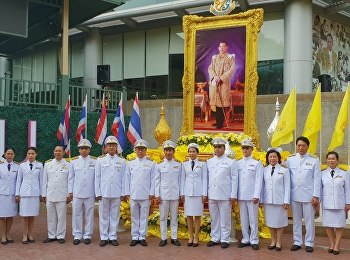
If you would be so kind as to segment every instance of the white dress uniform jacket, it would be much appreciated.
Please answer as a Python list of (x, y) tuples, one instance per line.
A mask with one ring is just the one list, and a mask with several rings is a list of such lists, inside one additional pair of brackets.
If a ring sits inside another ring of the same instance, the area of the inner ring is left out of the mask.
[(179, 200), (180, 192), (181, 170), (181, 163), (174, 160), (169, 161), (165, 158), (164, 161), (156, 166), (155, 177), (155, 197), (159, 197), (163, 200)]
[(252, 158), (252, 156), (249, 156), (238, 161), (238, 200), (252, 200), (256, 198), (260, 199), (261, 195), (262, 184), (263, 178), (263, 166), (261, 162)]
[(154, 196), (155, 191), (154, 188), (155, 163), (151, 160), (145, 156), (141, 159), (137, 158), (133, 160), (128, 163), (126, 168), (125, 191), (125, 195), (130, 195), (130, 199), (137, 200), (148, 200), (150, 196)]
[(208, 175), (208, 198), (212, 200), (230, 200), (230, 198), (237, 198), (237, 189), (238, 185), (237, 178), (237, 163), (235, 159), (231, 159), (225, 154), (220, 157), (215, 156), (207, 161)]
[(331, 170), (328, 166), (328, 168), (322, 171), (321, 199), (323, 209), (345, 209), (345, 204), (350, 204), (350, 182), (349, 173), (337, 167), (334, 170), (334, 175), (332, 179), (331, 174)]
[(124, 196), (125, 192), (124, 181), (124, 177), (126, 165), (125, 159), (121, 158), (116, 155), (112, 156), (107, 154), (98, 158), (96, 163), (95, 180), (95, 196), (97, 197), (101, 196), (107, 198), (116, 198)]
[(68, 182), (69, 168), (69, 164), (64, 158), (59, 161), (55, 159), (46, 162), (44, 166), (44, 172), (43, 183), (42, 196), (45, 197), (47, 201), (56, 202), (60, 202), (67, 201), (68, 193)]
[(189, 160), (183, 163), (181, 175), (181, 188), (180, 195), (193, 196), (207, 196), (207, 192), (208, 188), (207, 183), (208, 182), (207, 177), (207, 166), (205, 162), (202, 162), (197, 159), (196, 158), (193, 170), (192, 171), (191, 162), (193, 160)]
[(8, 162), (6, 161), (0, 163), (0, 195), (15, 195), (16, 191), (16, 183), (19, 165), (13, 161), (10, 164), (10, 173), (8, 170)]
[(299, 154), (294, 154), (288, 157), (286, 163), (290, 171), (291, 175), (291, 200), (299, 202), (311, 202), (313, 197), (320, 198), (321, 176), (320, 166), (319, 159), (315, 156), (314, 156), (307, 153), (301, 157)]
[(88, 155), (85, 159), (81, 155), (76, 158), (72, 159), (70, 163), (69, 179), (69, 183), (68, 188), (69, 193), (73, 193), (74, 198), (88, 198), (95, 197), (95, 169), (96, 159)]
[(263, 183), (262, 198), (260, 199), (260, 203), (265, 203), (279, 205), (290, 204), (290, 176), (289, 169), (280, 165), (281, 164), (276, 164), (275, 167), (274, 172), (272, 176), (271, 175), (272, 166), (270, 165), (264, 168)]
[(16, 189), (16, 196), (26, 197), (35, 196), (41, 196), (42, 192), (42, 188), (43, 174), (44, 169), (43, 164), (37, 161), (33, 162), (32, 170), (31, 171), (29, 163), (31, 162), (27, 161), (25, 162), (20, 164), (20, 166), (18, 172), (17, 182)]

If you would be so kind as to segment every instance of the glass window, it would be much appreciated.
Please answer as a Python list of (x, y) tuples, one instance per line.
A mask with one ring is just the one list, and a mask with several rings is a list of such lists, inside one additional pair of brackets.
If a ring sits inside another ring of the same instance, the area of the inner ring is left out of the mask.
[(257, 70), (259, 78), (258, 85), (257, 94), (259, 95), (276, 94), (283, 94), (283, 59), (279, 60), (277, 60), (259, 61)]

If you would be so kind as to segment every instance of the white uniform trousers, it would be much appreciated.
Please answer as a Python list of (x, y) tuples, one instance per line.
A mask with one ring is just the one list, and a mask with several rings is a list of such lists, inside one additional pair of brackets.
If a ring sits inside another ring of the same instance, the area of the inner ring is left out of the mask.
[[(85, 239), (91, 239), (93, 233), (94, 225), (94, 211), (95, 197), (87, 198), (78, 198), (74, 197), (72, 203), (72, 223), (73, 233), (74, 239), (79, 239), (79, 241), (82, 237)], [(84, 236), (83, 233), (83, 227), (82, 229), (83, 218), (84, 212), (85, 214), (85, 221)]]
[(132, 200), (131, 198), (130, 202), (130, 206), (132, 223), (131, 230), (132, 240), (140, 240), (145, 239), (148, 231), (148, 220), (150, 205), (150, 201), (149, 199), (145, 200)]
[(211, 220), (211, 231), (210, 235), (211, 237), (211, 241), (215, 242), (219, 242), (219, 241), (228, 243), (230, 242), (231, 222), (231, 205), (230, 200), (213, 200), (209, 199), (209, 205), (208, 203)]
[(309, 246), (314, 247), (315, 226), (314, 221), (315, 211), (315, 207), (309, 202), (301, 202), (291, 201), (291, 208), (293, 219), (293, 235), (294, 245), (299, 245), (300, 247), (303, 243), (302, 236), (302, 218), (304, 218), (306, 231), (305, 238), (305, 246)]
[(54, 239), (55, 238), (60, 239), (64, 239), (65, 238), (66, 230), (66, 218), (67, 206), (65, 201), (61, 202), (55, 202), (47, 201), (46, 204), (47, 212), (48, 234), (48, 238)]
[(119, 223), (120, 215), (120, 206), (121, 202), (120, 197), (116, 198), (106, 198), (102, 197), (102, 200), (99, 201), (99, 217), (100, 239), (103, 240), (116, 240), (117, 238), (117, 227)]
[(170, 219), (171, 235), (171, 239), (177, 239), (177, 234), (178, 222), (177, 217), (179, 200), (162, 200), (161, 204), (159, 205), (160, 213), (160, 220), (161, 238), (162, 240), (166, 240), (168, 236), (167, 233), (167, 223), (168, 213), (170, 210)]
[[(242, 233), (243, 237), (241, 243), (259, 244), (258, 231), (258, 209), (259, 203), (255, 204), (254, 204), (253, 200), (241, 200), (237, 203), (239, 203), (240, 214)], [(249, 226), (250, 228), (250, 234), (249, 231)]]

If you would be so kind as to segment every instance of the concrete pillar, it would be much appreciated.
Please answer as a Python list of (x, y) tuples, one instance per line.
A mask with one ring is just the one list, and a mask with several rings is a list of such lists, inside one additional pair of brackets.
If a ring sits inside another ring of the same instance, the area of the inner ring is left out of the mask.
[(101, 86), (97, 85), (97, 65), (102, 65), (102, 37), (99, 33), (99, 28), (89, 28), (89, 32), (85, 32), (84, 35), (85, 40), (84, 45), (85, 60), (84, 69), (84, 86), (89, 87), (101, 89)]
[(5, 75), (4, 75), (6, 71), (11, 71), (11, 62), (5, 57), (0, 57), (0, 77), (5, 77)]
[(284, 50), (284, 78), (283, 85), (285, 94), (289, 94), (296, 85), (296, 93), (312, 93), (312, 0), (286, 0), (285, 2), (284, 19), (284, 32), (285, 36), (284, 43), (285, 41)]

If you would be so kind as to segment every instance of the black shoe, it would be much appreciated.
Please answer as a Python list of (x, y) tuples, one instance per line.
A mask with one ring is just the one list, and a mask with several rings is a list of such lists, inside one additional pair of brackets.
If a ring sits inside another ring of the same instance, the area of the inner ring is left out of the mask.
[(56, 238), (48, 238), (44, 240), (43, 243), (48, 243), (53, 242), (57, 240)]
[(187, 243), (187, 247), (189, 247), (193, 246), (193, 242), (189, 243)]
[(78, 245), (80, 243), (80, 239), (74, 239), (73, 241), (73, 245)]
[(27, 238), (29, 239), (27, 239), (29, 243), (35, 243), (35, 240), (33, 239)]
[(137, 245), (139, 241), (137, 240), (132, 240), (130, 244), (130, 246), (136, 246)]
[(164, 247), (167, 243), (167, 240), (161, 240), (159, 244), (160, 247)]
[(278, 247), (275, 247), (275, 251), (281, 251), (282, 250), (282, 246)]
[(145, 239), (143, 239), (138, 242), (142, 245), (140, 246), (147, 246), (147, 243)]
[(216, 126), (216, 129), (222, 129), (224, 127), (222, 126)]
[(334, 249), (333, 254), (333, 255), (337, 255), (341, 252), (339, 251), (335, 251)]
[[(306, 246), (306, 252), (313, 252), (313, 247), (309, 246)], [(334, 252), (333, 251), (333, 253), (334, 253)]]
[(171, 239), (171, 244), (174, 244), (176, 246), (181, 246), (180, 242), (176, 239)]
[(84, 240), (84, 244), (90, 244), (91, 243), (91, 239), (87, 238), (85, 239)]
[(259, 248), (258, 244), (252, 244), (251, 246), (253, 250), (259, 250)]
[(268, 248), (268, 250), (272, 250), (276, 248), (276, 246), (273, 246), (269, 245)]
[(250, 243), (240, 243), (238, 244), (237, 245), (238, 248), (243, 248), (250, 245)]
[(28, 240), (22, 240), (23, 245), (24, 244), (28, 244)]
[[(58, 242), (61, 244), (65, 243), (65, 239), (61, 238), (57, 240), (59, 241)], [(79, 242), (80, 242), (80, 241), (79, 240)]]
[(108, 240), (110, 241), (108, 242), (114, 246), (118, 246), (119, 244), (117, 240)]
[(198, 247), (199, 244), (197, 243), (193, 243), (193, 247)]
[(3, 245), (7, 245), (8, 243), (8, 241), (1, 241), (2, 246)]
[(223, 249), (228, 248), (229, 244), (225, 242), (222, 242), (221, 244), (221, 248), (225, 248)]
[(213, 126), (217, 126), (217, 124), (215, 123), (213, 124), (211, 125)]
[(101, 246), (106, 246), (108, 242), (107, 240), (101, 240), (99, 244)]
[(10, 239), (11, 240), (7, 240), (8, 243), (14, 243), (14, 240)]
[(291, 251), (296, 251), (302, 248), (300, 247), (302, 246), (296, 245), (294, 245), (291, 247)]
[(217, 242), (211, 241), (207, 243), (207, 246), (210, 247), (220, 244)]

